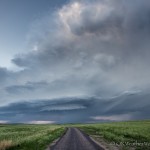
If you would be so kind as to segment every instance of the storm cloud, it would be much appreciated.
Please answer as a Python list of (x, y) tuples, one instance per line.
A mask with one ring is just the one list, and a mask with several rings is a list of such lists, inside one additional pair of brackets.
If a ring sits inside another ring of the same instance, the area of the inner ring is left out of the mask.
[[(84, 0), (81, 1), (73, 0), (42, 19), (33, 24), (29, 37), (31, 48), (30, 52), (22, 54), (17, 54), (12, 60), (13, 63), (22, 70), (15, 72), (11, 72), (4, 68), (0, 68), (0, 80), (2, 83), (1, 89), (2, 104), (23, 101), (31, 101), (37, 99), (48, 99), (50, 101), (57, 97), (63, 102), (66, 97), (87, 97), (87, 101), (83, 101), (83, 105), (76, 104), (75, 99), (73, 105), (64, 105), (61, 107), (56, 106), (52, 107), (45, 107), (41, 109), (44, 111), (55, 111), (55, 115), (57, 116), (57, 111), (64, 111), (63, 108), (70, 112), (73, 107), (73, 114), (76, 121), (80, 122), (80, 120), (91, 121), (102, 119), (112, 120), (111, 116), (116, 118), (116, 115), (123, 113), (124, 116), (129, 119), (128, 115), (132, 112), (135, 112), (131, 118), (141, 118), (145, 115), (145, 106), (150, 104), (148, 99), (149, 95), (150, 81), (149, 79), (150, 75), (149, 64), (150, 66), (150, 40), (150, 2), (147, 0), (101, 0), (88, 1)], [(139, 95), (124, 99), (123, 101), (121, 97), (113, 99), (108, 105), (107, 100), (126, 91), (131, 92), (135, 91), (140, 91), (143, 95), (147, 94), (146, 99)], [(111, 107), (108, 111), (100, 112), (97, 107), (95, 114), (94, 111), (97, 103), (101, 110), (103, 101), (105, 103), (104, 107), (106, 110)], [(75, 117), (79, 112), (84, 115), (80, 119)], [(98, 98), (96, 101), (88, 100), (88, 97), (94, 97)], [(135, 107), (135, 103), (143, 103), (143, 107), (139, 106)], [(40, 117), (43, 111), (39, 110)], [(70, 120), (71, 119), (70, 115), (66, 114)], [(142, 117), (138, 117), (138, 110), (140, 111), (139, 115)], [(52, 121), (58, 121), (51, 117)], [(76, 113), (75, 109), (81, 110)], [(129, 102), (132, 107), (128, 107)], [(38, 113), (34, 113), (38, 118)], [(90, 105), (86, 106), (84, 105), (90, 103)], [(109, 105), (112, 103), (117, 105)], [(20, 107), (20, 103), (16, 106)], [(46, 104), (52, 102), (46, 102)], [(0, 118), (3, 120), (6, 118)], [(106, 100), (106, 102), (101, 99)]]
[[(11, 123), (22, 123), (20, 122), (27, 123), (38, 123), (42, 121), (44, 122), (42, 123), (50, 123), (47, 121), (51, 121), (51, 123), (86, 123), (109, 121), (135, 120), (138, 119), (149, 119), (149, 115), (150, 111), (149, 109), (150, 105), (149, 102), (149, 98), (150, 94), (132, 93), (122, 93), (122, 94), (112, 98), (103, 99), (101, 98), (91, 97), (73, 98), (49, 99), (43, 99), (36, 101), (38, 100), (33, 100), (29, 102), (25, 102), (13, 103), (7, 106), (3, 107), (0, 108), (0, 120)], [(140, 100), (143, 99), (143, 101)]]

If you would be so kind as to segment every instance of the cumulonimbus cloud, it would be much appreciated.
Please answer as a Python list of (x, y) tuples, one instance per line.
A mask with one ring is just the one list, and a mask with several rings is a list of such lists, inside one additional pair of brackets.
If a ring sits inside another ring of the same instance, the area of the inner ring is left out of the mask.
[[(12, 99), (28, 99), (61, 97), (72, 96), (93, 96), (91, 95), (106, 97), (114, 95), (124, 91), (149, 89), (150, 83), (149, 78), (150, 74), (149, 67), (150, 61), (149, 59), (150, 53), (149, 49), (150, 45), (149, 41), (150, 37), (150, 2), (146, 0), (112, 0), (78, 1), (74, 0), (57, 10), (52, 14), (41, 21), (36, 25), (33, 26), (33, 31), (30, 37), (34, 48), (28, 53), (16, 55), (11, 61), (25, 70), (14, 73), (1, 69), (0, 74), (8, 74), (5, 78), (5, 83), (1, 90), (3, 91), (3, 98), (9, 101)], [(43, 82), (45, 84), (37, 84)]]

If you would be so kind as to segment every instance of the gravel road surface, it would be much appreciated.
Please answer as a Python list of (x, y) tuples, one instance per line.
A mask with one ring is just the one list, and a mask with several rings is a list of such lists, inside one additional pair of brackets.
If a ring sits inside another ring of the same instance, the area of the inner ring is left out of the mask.
[(96, 143), (93, 140), (92, 141), (90, 137), (83, 132), (76, 128), (69, 128), (64, 136), (57, 142), (56, 143), (55, 145), (50, 148), (50, 150), (105, 150), (101, 147)]

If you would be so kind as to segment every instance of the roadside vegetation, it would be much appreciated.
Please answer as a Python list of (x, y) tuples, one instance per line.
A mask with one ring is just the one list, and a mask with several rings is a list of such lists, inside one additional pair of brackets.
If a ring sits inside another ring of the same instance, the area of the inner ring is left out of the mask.
[(150, 150), (150, 121), (131, 121), (127, 122), (123, 122), (107, 123), (96, 124), (82, 125), (78, 125), (79, 128), (87, 133), (97, 140), (103, 139), (105, 141), (110, 145), (114, 146), (113, 145), (118, 147), (118, 149), (129, 150), (127, 149), (138, 150)]
[(106, 146), (109, 150), (113, 150), (113, 146), (114, 147), (120, 150), (150, 150), (150, 121), (130, 121), (128, 122), (115, 122), (111, 123), (91, 124), (84, 124), (74, 125), (70, 124), (66, 125), (0, 125), (0, 150), (45, 150), (48, 146), (51, 143), (56, 139), (63, 135), (65, 131), (65, 127), (77, 127), (84, 131), (86, 133), (90, 135), (95, 139), (101, 143), (103, 145), (104, 143), (108, 145)]
[(53, 141), (62, 135), (63, 135), (64, 131), (64, 129), (62, 126), (56, 125), (0, 125), (0, 150), (45, 150), (52, 141)]

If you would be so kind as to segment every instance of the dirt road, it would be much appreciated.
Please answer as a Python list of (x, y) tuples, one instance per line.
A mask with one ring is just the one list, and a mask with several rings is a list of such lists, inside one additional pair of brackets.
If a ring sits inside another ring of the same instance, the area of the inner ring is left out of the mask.
[(50, 148), (50, 150), (105, 150), (97, 144), (92, 140), (91, 139), (89, 136), (79, 130), (80, 129), (74, 128), (69, 128), (66, 133), (55, 145)]

